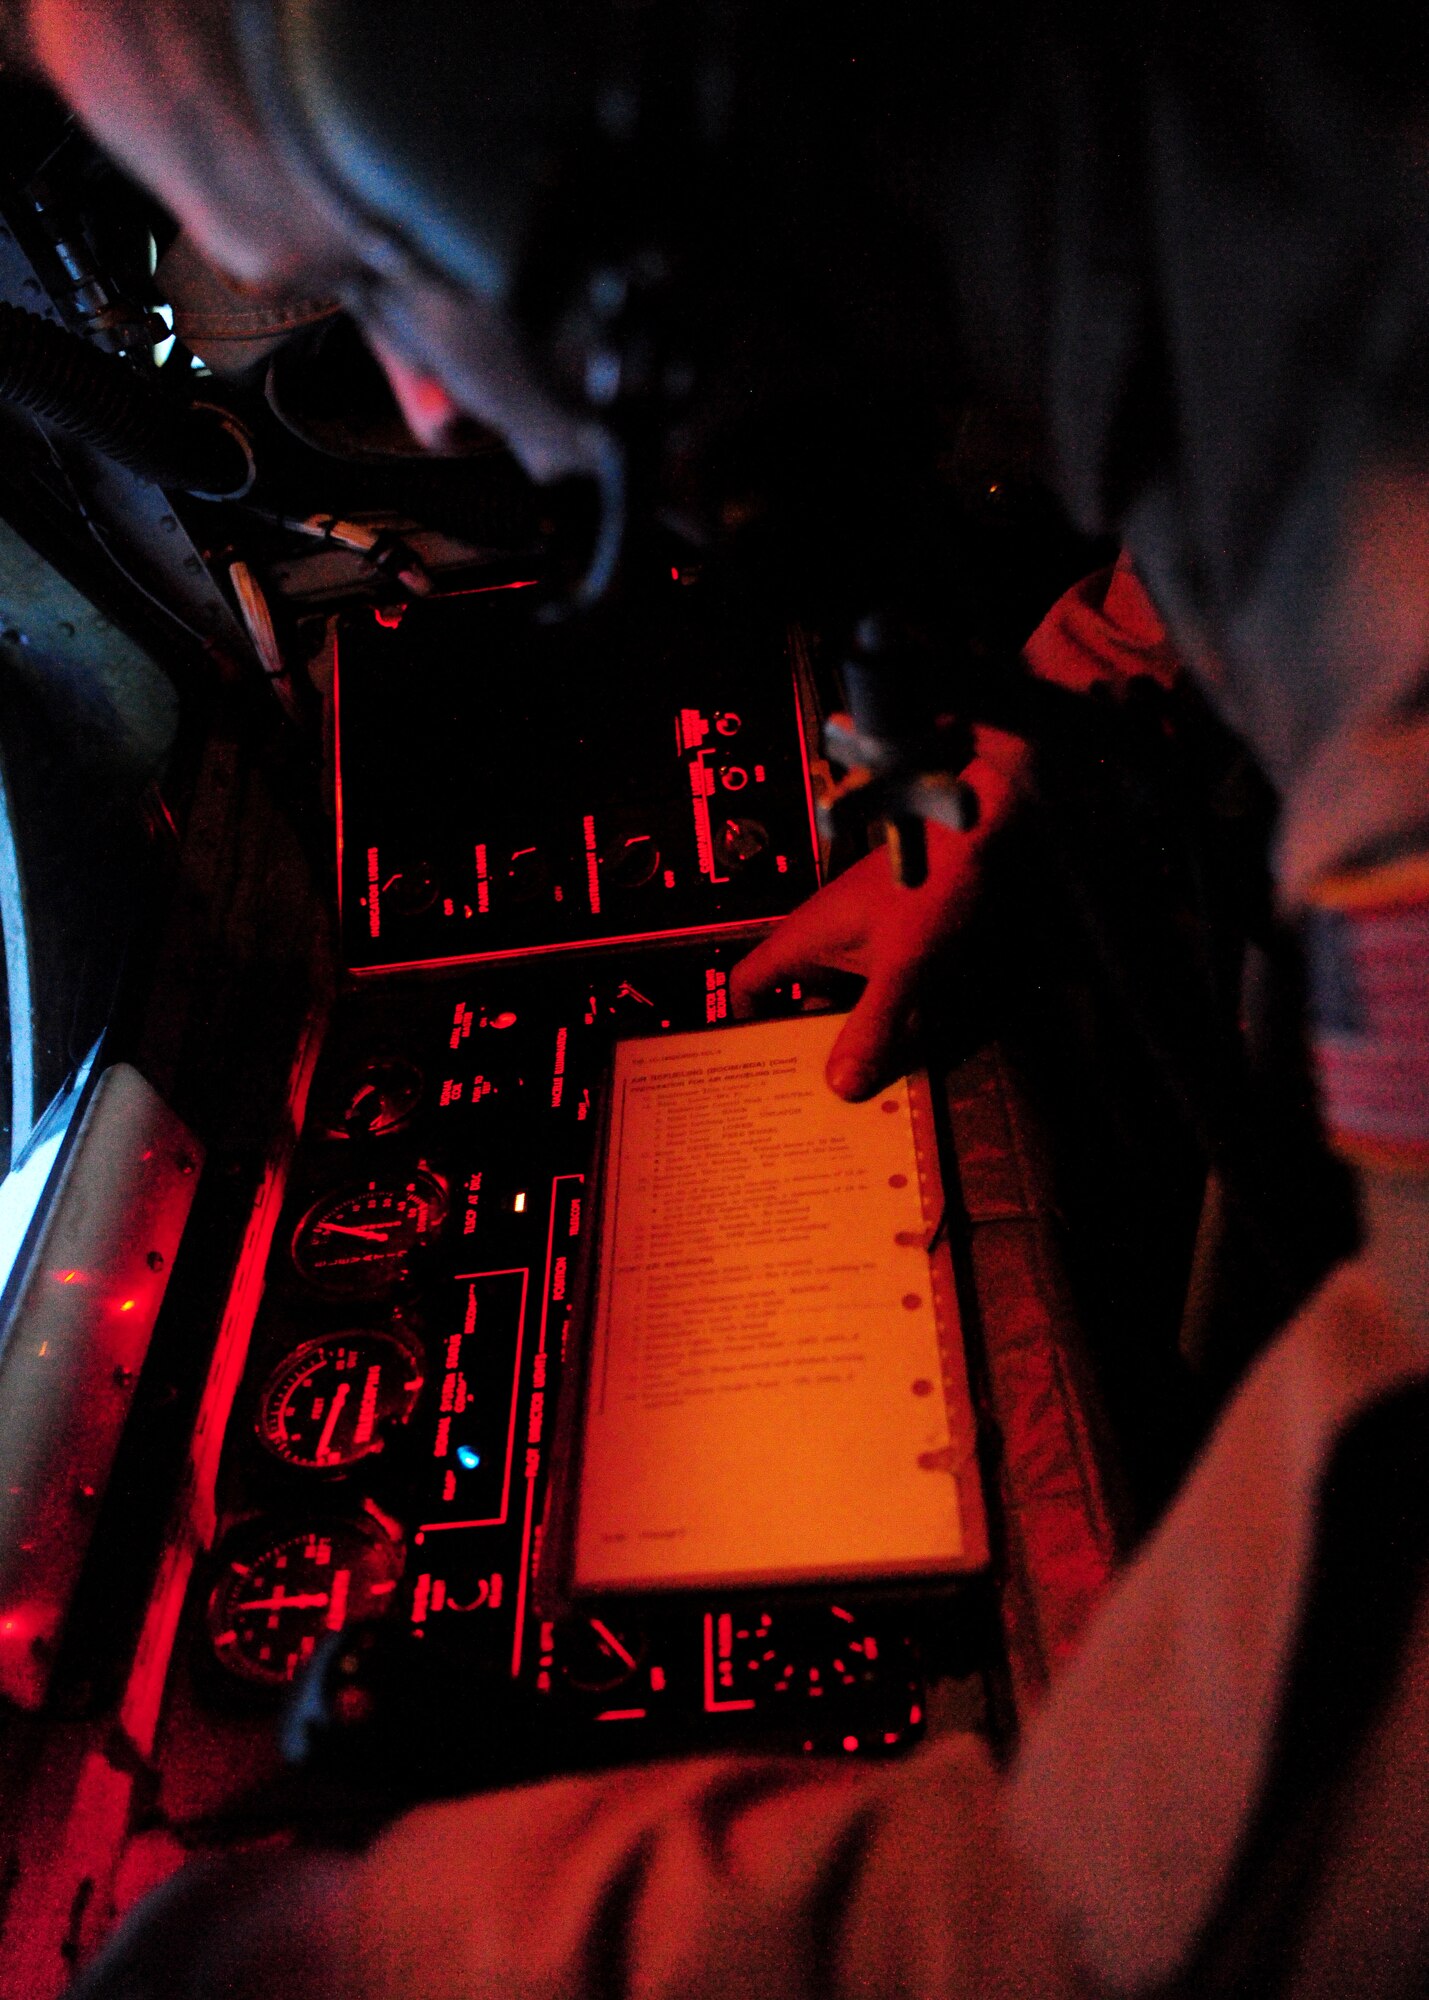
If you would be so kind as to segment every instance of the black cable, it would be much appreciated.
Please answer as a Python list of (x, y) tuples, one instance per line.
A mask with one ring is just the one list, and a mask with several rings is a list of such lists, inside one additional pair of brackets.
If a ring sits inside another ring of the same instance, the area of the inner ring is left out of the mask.
[(101, 352), (76, 335), (31, 312), (0, 301), (0, 398), (18, 404), (45, 424), (82, 439), (127, 468), (156, 483), (215, 499), (238, 497), (253, 484), (252, 458), (235, 425), (218, 409), (173, 402), (156, 391), (119, 358)]

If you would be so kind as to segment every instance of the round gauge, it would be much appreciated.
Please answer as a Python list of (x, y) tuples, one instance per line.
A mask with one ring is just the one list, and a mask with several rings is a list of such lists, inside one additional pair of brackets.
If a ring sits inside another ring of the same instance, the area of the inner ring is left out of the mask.
[(329, 1109), (325, 1129), (331, 1138), (373, 1138), (391, 1135), (405, 1128), (422, 1097), (424, 1086), (423, 1074), (413, 1063), (397, 1058), (370, 1061), (349, 1072), (328, 1097)]
[(327, 1635), (339, 1632), (357, 1620), (381, 1615), (389, 1608), (403, 1569), (403, 1547), (370, 1522), (356, 1520), (240, 1533), (232, 1539), (223, 1568), (211, 1592), (206, 1613), (208, 1637), (215, 1657), (228, 1672), (251, 1684), (276, 1689), (292, 1682)]
[(441, 1182), (420, 1168), (407, 1178), (377, 1178), (333, 1191), (316, 1202), (299, 1223), (293, 1238), (292, 1255), (296, 1269), (311, 1284), (331, 1297), (379, 1297), (407, 1280), (415, 1255), (440, 1232), (447, 1213), (447, 1196)]
[(381, 882), (379, 891), (383, 907), (401, 916), (417, 916), (430, 908), (437, 899), (438, 884), (434, 869), (423, 859), (393, 873)]
[(518, 904), (532, 901), (549, 893), (551, 882), (549, 866), (535, 846), (528, 846), (511, 852), (501, 882), (505, 902)]
[(661, 851), (653, 839), (647, 834), (634, 834), (611, 841), (598, 856), (601, 880), (615, 887), (631, 889), (642, 887), (653, 880), (661, 864)]
[(768, 848), (769, 842), (768, 830), (756, 819), (731, 817), (725, 819), (714, 835), (714, 849), (717, 861), (726, 871), (733, 872), (753, 861)]
[(573, 1686), (585, 1692), (603, 1694), (622, 1684), (638, 1671), (648, 1649), (644, 1634), (628, 1629), (619, 1629), (599, 1618), (573, 1619), (559, 1628), (557, 1656), (564, 1678)]
[(272, 1372), (260, 1396), (256, 1427), (259, 1440), (271, 1454), (293, 1467), (325, 1471), (341, 1471), (382, 1450), (389, 1434), (408, 1421), (424, 1382), (420, 1355), (405, 1339), (385, 1330), (359, 1328), (309, 1340), (288, 1354)]

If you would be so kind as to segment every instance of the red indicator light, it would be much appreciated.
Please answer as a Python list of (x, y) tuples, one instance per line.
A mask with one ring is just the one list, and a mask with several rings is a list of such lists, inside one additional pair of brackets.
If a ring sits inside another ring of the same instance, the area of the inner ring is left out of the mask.
[(678, 567), (672, 566), (670, 570), (671, 579), (678, 582), (680, 578), (680, 573)]
[(720, 1614), (718, 1623), (719, 1661), (717, 1668), (715, 1642), (716, 1623), (714, 1614), (704, 1613), (704, 1705), (706, 1712), (711, 1713), (753, 1709), (756, 1705), (753, 1697), (729, 1698), (721, 1691), (733, 1685), (732, 1644), (732, 1620), (729, 1614)]
[(586, 853), (588, 896), (592, 915), (599, 915), (601, 910), (601, 901), (595, 831), (593, 817), (588, 815), (583, 818), (583, 828)]
[(859, 1746), (859, 1739), (853, 1735), (847, 1735), (842, 1740), (842, 1747), (847, 1752), (856, 1752)]

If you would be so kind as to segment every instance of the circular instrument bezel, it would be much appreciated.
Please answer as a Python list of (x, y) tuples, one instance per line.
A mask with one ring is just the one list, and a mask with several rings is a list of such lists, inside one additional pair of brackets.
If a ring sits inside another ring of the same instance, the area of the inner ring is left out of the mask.
[(623, 1621), (619, 1624), (593, 1615), (568, 1619), (557, 1628), (556, 1655), (561, 1676), (573, 1688), (584, 1693), (605, 1695), (634, 1680), (647, 1660), (649, 1641), (643, 1629)]
[[(443, 1229), (450, 1206), (446, 1186), (429, 1168), (422, 1164), (407, 1174), (378, 1174), (365, 1181), (347, 1181), (329, 1189), (307, 1207), (293, 1230), (289, 1249), (293, 1268), (306, 1285), (323, 1297), (344, 1302), (384, 1299), (410, 1280), (412, 1251), (435, 1240)], [(355, 1245), (366, 1238), (374, 1249), (325, 1264), (316, 1259), (312, 1246), (319, 1232), (349, 1237)], [(422, 1200), (427, 1218), (414, 1235), (394, 1241), (409, 1201)], [(345, 1212), (351, 1215), (347, 1222), (333, 1219)]]
[[(258, 1396), (253, 1428), (257, 1444), (272, 1461), (298, 1472), (332, 1476), (344, 1474), (376, 1457), (409, 1422), (427, 1380), (426, 1360), (420, 1344), (406, 1332), (387, 1327), (357, 1326), (317, 1335), (287, 1350), (270, 1368)], [(349, 1390), (356, 1387), (362, 1371), (352, 1363), (353, 1383), (339, 1383), (322, 1416), (322, 1429), (312, 1450), (284, 1448), (284, 1422), (290, 1423), (291, 1401), (324, 1365), (339, 1373), (341, 1350), (365, 1347), (373, 1356), (355, 1404)], [(370, 1369), (383, 1363), (406, 1372), (397, 1402), (384, 1393), (385, 1381), (373, 1386)], [(348, 1440), (354, 1414), (357, 1434)]]
[[(263, 1518), (245, 1523), (226, 1538), (218, 1554), (219, 1569), (205, 1602), (204, 1627), (210, 1656), (230, 1679), (254, 1692), (279, 1693), (293, 1684), (328, 1633), (339, 1633), (358, 1620), (384, 1616), (395, 1599), (405, 1565), (405, 1544), (376, 1520), (362, 1515), (290, 1520)], [(262, 1635), (255, 1615), (266, 1611), (279, 1649), (269, 1662), (262, 1659)], [(320, 1590), (324, 1572), (341, 1582), (341, 1613), (333, 1623), (333, 1592)], [(283, 1572), (290, 1564), (298, 1589), (287, 1597)], [(260, 1598), (245, 1601), (240, 1593), (257, 1590)], [(320, 1561), (317, 1551), (326, 1546), (329, 1559)]]
[[(409, 1128), (426, 1095), (426, 1078), (422, 1068), (404, 1056), (373, 1055), (346, 1065), (323, 1091), (322, 1135), (330, 1140), (360, 1144), (384, 1142)], [(358, 1122), (357, 1112), (365, 1097), (376, 1096), (379, 1104), (371, 1123)]]

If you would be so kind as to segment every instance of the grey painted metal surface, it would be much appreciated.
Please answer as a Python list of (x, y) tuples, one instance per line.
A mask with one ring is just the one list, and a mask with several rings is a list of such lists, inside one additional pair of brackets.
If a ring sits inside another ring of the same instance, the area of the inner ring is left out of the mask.
[(52, 1199), (11, 1318), (0, 1367), (0, 1588), (0, 1694), (24, 1707), (37, 1708), (44, 1700), (54, 1655), (194, 1195), (204, 1150), (135, 1069), (118, 1063), (101, 1076)]
[[(228, 659), (250, 661), (254, 656), (246, 634), (183, 524), (160, 489), (78, 441), (51, 436), (53, 453), (77, 499), (95, 522), (97, 542), (131, 583), (159, 602), (175, 622), (176, 636), (186, 635), (193, 645)], [(0, 223), (0, 298), (63, 324), (21, 245), (7, 227)], [(32, 420), (0, 407), (0, 452), (6, 448), (5, 430)], [(0, 613), (13, 628), (24, 607), (7, 605), (0, 596)]]

